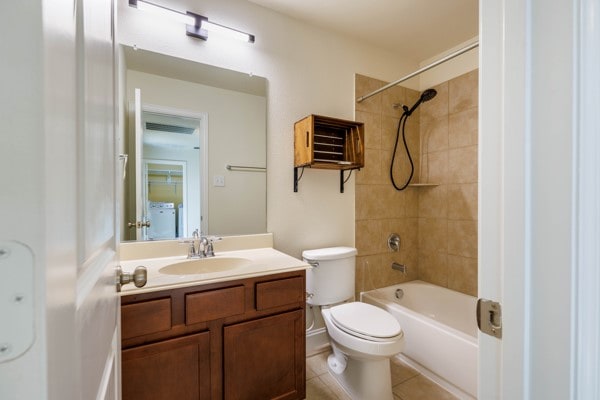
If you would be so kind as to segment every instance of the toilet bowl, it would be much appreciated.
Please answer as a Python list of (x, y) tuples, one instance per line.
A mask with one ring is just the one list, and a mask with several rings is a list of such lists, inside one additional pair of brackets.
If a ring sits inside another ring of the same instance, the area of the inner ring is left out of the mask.
[(365, 303), (353, 302), (321, 310), (326, 325), (333, 351), (328, 360), (328, 368), (332, 374), (350, 396), (354, 400), (378, 399), (393, 400), (390, 366), (390, 357), (402, 351), (404, 344), (403, 333), (397, 320), (384, 310)]
[(308, 304), (321, 306), (322, 313), (333, 352), (328, 358), (328, 368), (331, 373), (353, 400), (393, 400), (390, 366), (390, 357), (402, 351), (404, 344), (403, 332), (397, 320), (385, 310), (365, 303), (349, 301), (354, 295), (354, 273), (356, 249), (344, 247), (303, 251), (303, 258), (314, 267), (307, 272), (307, 282)]

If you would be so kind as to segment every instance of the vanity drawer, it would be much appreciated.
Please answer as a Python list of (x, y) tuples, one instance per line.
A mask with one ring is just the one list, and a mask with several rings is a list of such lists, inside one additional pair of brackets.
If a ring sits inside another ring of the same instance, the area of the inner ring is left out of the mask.
[(304, 279), (301, 277), (295, 277), (291, 278), (283, 279), (272, 281), (256, 283), (256, 308), (258, 311), (290, 304), (301, 303), (305, 300), (305, 290)]
[(171, 329), (171, 298), (165, 298), (124, 305), (121, 308), (121, 331), (122, 339), (126, 339), (159, 332), (166, 331)]
[(190, 294), (185, 295), (186, 313), (186, 325), (209, 321), (236, 315), (243, 314), (245, 310), (245, 289), (243, 285)]

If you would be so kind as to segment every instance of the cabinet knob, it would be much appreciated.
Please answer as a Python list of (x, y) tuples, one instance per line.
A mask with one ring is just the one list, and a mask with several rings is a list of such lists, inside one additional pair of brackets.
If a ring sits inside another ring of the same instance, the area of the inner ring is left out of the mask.
[(123, 272), (121, 266), (117, 266), (116, 271), (116, 284), (117, 292), (121, 292), (121, 286), (133, 282), (136, 287), (143, 287), (147, 282), (147, 270), (144, 266), (140, 266), (136, 267), (133, 273), (129, 273)]

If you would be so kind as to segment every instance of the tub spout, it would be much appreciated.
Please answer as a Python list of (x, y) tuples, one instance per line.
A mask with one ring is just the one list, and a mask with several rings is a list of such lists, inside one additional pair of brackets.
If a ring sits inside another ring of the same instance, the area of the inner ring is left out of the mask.
[(392, 269), (397, 270), (406, 275), (407, 271), (407, 269), (406, 265), (393, 262), (392, 265)]

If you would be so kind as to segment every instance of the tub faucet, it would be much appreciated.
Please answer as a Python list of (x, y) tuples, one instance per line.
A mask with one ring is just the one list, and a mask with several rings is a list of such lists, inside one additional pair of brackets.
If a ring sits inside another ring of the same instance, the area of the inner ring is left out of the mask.
[(406, 275), (407, 271), (407, 269), (406, 265), (397, 263), (396, 262), (392, 262), (392, 269), (400, 271), (403, 275)]

